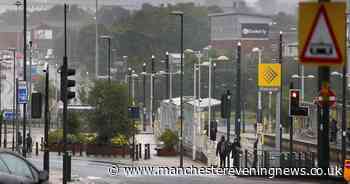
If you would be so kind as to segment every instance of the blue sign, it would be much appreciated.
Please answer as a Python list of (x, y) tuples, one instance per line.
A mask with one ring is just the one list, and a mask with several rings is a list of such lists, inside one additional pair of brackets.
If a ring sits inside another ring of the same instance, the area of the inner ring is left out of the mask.
[(139, 119), (140, 117), (140, 108), (138, 107), (130, 107), (128, 108), (129, 118), (134, 119)]
[(5, 111), (3, 115), (4, 119), (5, 120), (9, 121), (14, 119), (14, 115), (15, 113), (7, 111), (8, 112)]
[(26, 83), (25, 81), (19, 81), (18, 88), (18, 103), (21, 104), (27, 104), (28, 98), (28, 92), (27, 88)]

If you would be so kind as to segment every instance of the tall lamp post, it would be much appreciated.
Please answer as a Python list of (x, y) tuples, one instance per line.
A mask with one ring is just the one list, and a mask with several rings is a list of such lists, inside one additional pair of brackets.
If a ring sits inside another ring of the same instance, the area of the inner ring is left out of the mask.
[[(236, 104), (235, 123), (235, 131), (237, 138), (238, 142), (240, 142), (240, 134), (241, 116), (241, 83), (241, 60), (241, 42), (238, 42), (237, 47), (237, 61), (236, 86)], [(238, 163), (239, 158), (239, 154), (236, 154), (236, 156), (234, 166), (239, 167), (239, 161)]]
[(110, 85), (111, 81), (111, 38), (112, 40), (111, 36), (107, 35), (103, 35), (99, 37), (102, 39), (108, 40), (107, 41), (108, 45), (108, 71), (107, 69), (108, 77), (108, 81)]
[(180, 166), (182, 169), (183, 165), (183, 157), (184, 153), (183, 146), (183, 51), (184, 53), (183, 46), (183, 17), (184, 13), (180, 11), (174, 11), (170, 13), (173, 15), (178, 16), (180, 17), (181, 29), (180, 49), (180, 55), (181, 53), (180, 60), (180, 66), (181, 64), (180, 71), (181, 72), (180, 79), (180, 119), (180, 138), (179, 136), (180, 142)]
[(16, 104), (16, 49), (14, 48), (9, 48), (8, 50), (12, 52), (13, 52), (13, 102), (12, 111), (13, 115), (12, 120), (12, 129), (13, 133), (12, 138), (12, 151), (16, 150), (15, 149), (15, 137), (16, 133), (15, 126), (15, 119), (17, 115), (16, 114), (16, 108), (15, 110)]

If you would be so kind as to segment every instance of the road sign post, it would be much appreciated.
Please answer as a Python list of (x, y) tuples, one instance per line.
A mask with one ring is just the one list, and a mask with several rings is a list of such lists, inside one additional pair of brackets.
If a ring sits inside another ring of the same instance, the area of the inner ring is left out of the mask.
[[(328, 89), (330, 78), (330, 66), (342, 66), (346, 58), (345, 52), (346, 46), (346, 2), (330, 2), (330, 0), (319, 0), (319, 2), (303, 2), (299, 4), (299, 17), (302, 17), (302, 21), (299, 19), (299, 35), (298, 33), (299, 41), (299, 61), (303, 64), (319, 65), (318, 74), (319, 72), (319, 90), (324, 89)], [(318, 167), (319, 167), (326, 171), (329, 166), (329, 116), (329, 105), (327, 101), (322, 107), (318, 107)]]

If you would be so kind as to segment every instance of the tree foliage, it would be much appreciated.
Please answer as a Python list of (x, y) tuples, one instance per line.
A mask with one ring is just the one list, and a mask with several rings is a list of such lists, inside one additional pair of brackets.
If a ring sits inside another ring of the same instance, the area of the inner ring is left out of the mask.
[(128, 114), (127, 110), (128, 104), (128, 93), (127, 88), (124, 84), (112, 83), (108, 83), (108, 81), (101, 80), (99, 81), (95, 81), (93, 86), (89, 93), (88, 103), (95, 108), (93, 112), (88, 115), (91, 123), (91, 129), (97, 132), (97, 143), (109, 143), (112, 137), (118, 133), (122, 133), (129, 137), (129, 133), (131, 129), (131, 124), (128, 118)]

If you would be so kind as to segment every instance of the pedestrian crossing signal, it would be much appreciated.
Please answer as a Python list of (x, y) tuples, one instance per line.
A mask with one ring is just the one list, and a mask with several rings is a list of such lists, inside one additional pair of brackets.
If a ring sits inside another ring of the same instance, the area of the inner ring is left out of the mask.
[(291, 89), (289, 92), (289, 116), (308, 116), (308, 108), (306, 107), (301, 107), (300, 104), (300, 90), (298, 89)]

